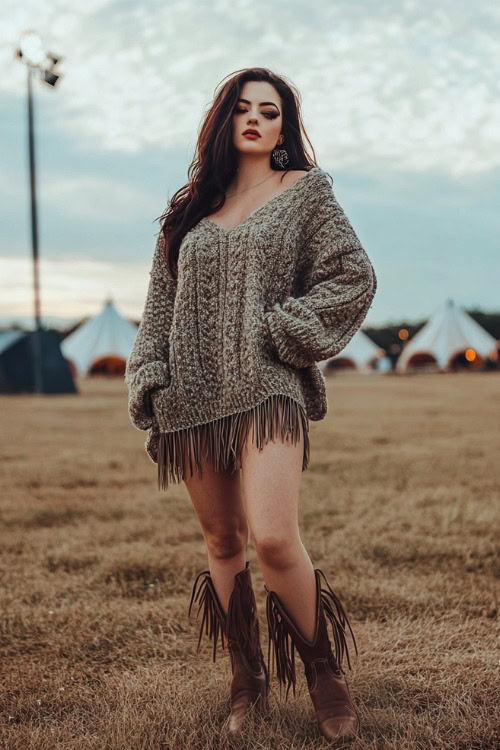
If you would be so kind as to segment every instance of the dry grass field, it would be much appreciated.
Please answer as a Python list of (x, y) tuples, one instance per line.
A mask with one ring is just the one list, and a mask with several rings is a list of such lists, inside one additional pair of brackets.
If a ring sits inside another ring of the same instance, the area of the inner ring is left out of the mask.
[[(271, 680), (270, 715), (250, 720), (239, 739), (229, 739), (221, 729), (229, 708), (230, 661), (228, 653), (219, 649), (215, 666), (207, 638), (196, 653), (200, 621), (186, 616), (194, 576), (207, 567), (204, 541), (184, 485), (171, 485), (165, 493), (156, 489), (156, 469), (143, 450), (145, 435), (134, 429), (128, 418), (123, 381), (81, 380), (79, 396), (1, 396), (0, 515), (1, 612), (0, 747), (4, 750), (185, 750), (228, 748), (288, 750), (329, 747), (318, 731), (300, 660), (297, 654), (298, 696), (281, 703), (276, 676)], [(500, 378), (495, 372), (411, 377), (338, 375), (328, 380), (329, 413), (324, 421), (311, 423), (311, 466), (301, 479), (301, 534), (315, 566), (322, 568), (343, 602), (359, 644), (348, 679), (362, 719), (362, 736), (351, 748), (492, 750), (500, 746), (500, 696), (498, 612), (500, 475), (498, 457), (500, 430)], [(268, 648), (263, 581), (251, 540), (248, 552), (259, 607), (265, 656)]]

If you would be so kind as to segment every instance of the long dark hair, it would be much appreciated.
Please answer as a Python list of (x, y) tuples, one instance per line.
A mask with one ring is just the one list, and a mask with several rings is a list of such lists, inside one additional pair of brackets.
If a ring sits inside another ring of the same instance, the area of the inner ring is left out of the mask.
[[(300, 110), (301, 94), (287, 79), (266, 68), (257, 67), (241, 69), (231, 74), (216, 87), (214, 99), (203, 119), (199, 134), (195, 156), (188, 170), (189, 181), (173, 195), (164, 214), (159, 218), (162, 222), (161, 231), (164, 235), (165, 259), (168, 263), (172, 277), (177, 278), (177, 264), (181, 242), (186, 233), (203, 217), (216, 211), (224, 205), (226, 190), (235, 176), (238, 165), (237, 152), (232, 143), (232, 118), (244, 83), (248, 81), (264, 81), (273, 85), (281, 97), (283, 108), (282, 131), (284, 135), (284, 143), (289, 159), (286, 169), (276, 169), (274, 163), (269, 164), (274, 170), (284, 172), (297, 169), (307, 170), (317, 165), (314, 150), (304, 128)], [(309, 157), (304, 146), (304, 138), (308, 142), (314, 158)]]

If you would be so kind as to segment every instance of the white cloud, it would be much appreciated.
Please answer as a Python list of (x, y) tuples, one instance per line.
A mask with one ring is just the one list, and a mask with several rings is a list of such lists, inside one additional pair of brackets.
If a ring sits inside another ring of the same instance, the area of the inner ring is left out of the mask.
[(48, 49), (63, 56), (61, 84), (56, 91), (37, 86), (37, 96), (52, 96), (54, 123), (104, 150), (137, 151), (144, 147), (194, 149), (199, 122), (218, 82), (233, 70), (256, 64), (270, 67), (290, 78), (301, 91), (305, 124), (321, 164), (334, 165), (339, 169), (438, 171), (461, 175), (483, 172), (500, 165), (500, 57), (497, 52), (500, 21), (500, 6), (491, 0), (474, 4), (461, 0), (389, 2), (318, 2), (306, 5), (303, 1), (226, 0), (166, 3), (151, 0), (147, 6), (101, 0), (81, 4), (56, 2), (42, 4), (27, 0), (22, 5), (10, 0), (4, 10), (0, 35), (0, 63), (4, 72), (0, 82), (0, 90), (24, 96), (25, 69), (13, 56), (20, 32), (33, 27), (40, 33)]
[[(118, 307), (123, 306), (122, 313), (140, 319), (148, 287), (150, 263), (117, 263), (73, 258), (68, 260), (53, 260), (41, 259), (40, 264), (41, 308), (43, 316), (67, 316), (70, 310), (72, 316), (77, 317), (97, 314), (108, 296), (112, 296)], [(0, 266), (2, 270), (0, 289), (0, 317), (26, 316), (33, 313), (33, 268), (31, 260), (27, 258), (0, 257)]]

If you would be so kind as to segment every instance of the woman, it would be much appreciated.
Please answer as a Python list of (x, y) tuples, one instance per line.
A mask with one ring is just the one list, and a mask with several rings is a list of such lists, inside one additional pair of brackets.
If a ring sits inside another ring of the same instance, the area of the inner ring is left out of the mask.
[[(299, 483), (309, 461), (308, 420), (322, 420), (328, 412), (324, 379), (316, 363), (340, 352), (363, 323), (376, 291), (377, 277), (364, 249), (332, 191), (329, 177), (305, 152), (298, 94), (284, 78), (262, 68), (238, 70), (220, 88), (204, 119), (188, 184), (175, 193), (165, 214), (154, 254), (145, 308), (125, 377), (129, 390), (129, 413), (134, 426), (147, 431), (146, 452), (158, 466), (158, 488), (184, 480), (206, 541), (209, 569), (200, 573), (194, 582), (189, 612), (195, 600), (203, 610), (198, 646), (204, 629), (213, 643), (213, 662), (219, 637), (227, 639), (232, 665), (230, 732), (239, 729), (251, 706), (267, 706), (272, 645), (279, 684), (295, 689), (295, 647), (300, 654), (321, 733), (332, 740), (353, 735), (360, 726), (342, 666), (344, 653), (350, 666), (345, 629), (346, 622), (356, 643), (342, 605), (320, 569), (315, 569), (301, 540), (298, 524)], [(267, 666), (261, 648), (255, 597), (246, 552), (250, 529), (265, 582), (269, 645)], [(327, 633), (326, 616), (332, 625), (335, 656)]]

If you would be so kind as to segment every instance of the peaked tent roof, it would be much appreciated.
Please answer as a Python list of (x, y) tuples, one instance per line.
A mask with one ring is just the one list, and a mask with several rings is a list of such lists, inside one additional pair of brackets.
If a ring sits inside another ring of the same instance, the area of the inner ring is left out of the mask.
[(130, 355), (137, 332), (137, 327), (118, 312), (111, 298), (108, 297), (101, 312), (83, 323), (71, 334), (61, 342), (61, 349), (65, 357), (72, 360), (80, 374), (86, 374), (96, 360), (106, 356), (116, 356), (127, 360)]
[(437, 309), (424, 326), (409, 340), (399, 357), (396, 366), (397, 372), (407, 369), (410, 358), (418, 353), (432, 354), (441, 369), (446, 369), (452, 357), (470, 348), (484, 358), (490, 356), (497, 351), (497, 340), (492, 336), (472, 318), (468, 314), (462, 306), (454, 303), (453, 299), (448, 299), (441, 307)]
[[(55, 330), (49, 330), (42, 327), (38, 330), (21, 331), (16, 329), (0, 331), (0, 393), (35, 393), (46, 394), (75, 393), (76, 389), (73, 377), (69, 366), (61, 351), (59, 333)], [(35, 344), (38, 350), (40, 370), (37, 370), (34, 358), (35, 352)]]
[(17, 329), (12, 330), (4, 330), (0, 331), (0, 354), (8, 349), (20, 339), (28, 333)]

